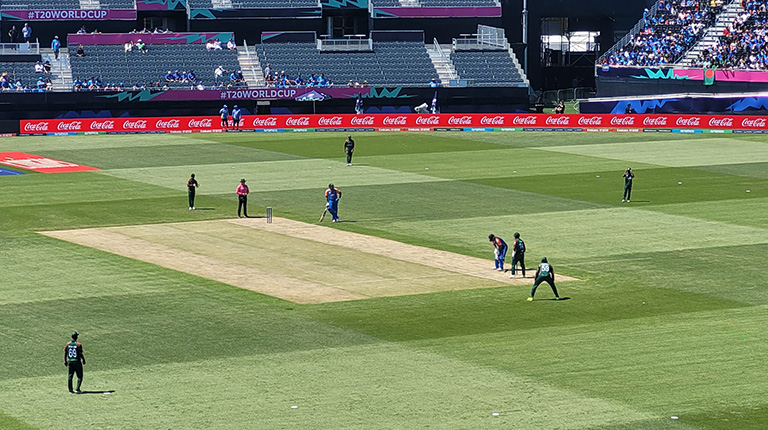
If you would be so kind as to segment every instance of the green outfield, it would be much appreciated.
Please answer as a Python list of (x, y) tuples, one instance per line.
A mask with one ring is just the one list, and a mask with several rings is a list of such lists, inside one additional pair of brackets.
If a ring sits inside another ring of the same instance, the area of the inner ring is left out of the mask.
[[(760, 268), (768, 251), (768, 140), (760, 135), (500, 133), (357, 133), (353, 166), (347, 168), (341, 146), (347, 133), (221, 134), (29, 137), (0, 139), (0, 152), (22, 152), (99, 168), (93, 172), (0, 176), (0, 329), (5, 365), (0, 377), (0, 429), (57, 429), (69, 425), (85, 429), (623, 429), (765, 429), (768, 422), (768, 378), (765, 371), (768, 273)], [(358, 241), (350, 245), (278, 231), (254, 230), (236, 220), (235, 188), (242, 177), (250, 184), (249, 214), (263, 216), (265, 207), (273, 207), (275, 216), (317, 225), (329, 181), (342, 190), (341, 223), (324, 225), (350, 237), (370, 236), (371, 248), (396, 240), (409, 250), (425, 247), (478, 262), (479, 277), (436, 256), (433, 261), (362, 250)], [(554, 301), (548, 285), (538, 289), (535, 302), (526, 302), (530, 286), (509, 283), (505, 273), (495, 277), (488, 234), (493, 233), (510, 242), (516, 230), (525, 238), (529, 269), (546, 255), (558, 273), (579, 279), (557, 284), (564, 301)], [(138, 254), (112, 252), (55, 238), (57, 230), (96, 231), (106, 231), (169, 248), (168, 265), (152, 264)], [(68, 395), (62, 349), (73, 329), (79, 332), (87, 360), (82, 395)], [(281, 299), (269, 289), (299, 278), (303, 288), (343, 289), (350, 295), (324, 304)], [(631, 203), (621, 203), (622, 171), (629, 165), (637, 173)], [(200, 182), (195, 211), (187, 210), (186, 180), (194, 172)], [(174, 258), (192, 265), (212, 260), (206, 271), (185, 270)], [(260, 289), (237, 284), (243, 280), (258, 284)]]

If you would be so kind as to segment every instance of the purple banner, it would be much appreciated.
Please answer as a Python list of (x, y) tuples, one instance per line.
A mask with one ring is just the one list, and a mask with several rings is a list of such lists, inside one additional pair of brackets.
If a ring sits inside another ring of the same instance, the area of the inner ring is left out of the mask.
[(404, 7), (383, 7), (373, 9), (373, 18), (440, 18), (463, 17), (501, 17), (501, 7)]
[(222, 33), (167, 33), (163, 34), (147, 33), (121, 33), (99, 34), (71, 34), (67, 36), (68, 41), (68, 45), (122, 45), (130, 41), (136, 42), (139, 39), (148, 44), (203, 44), (209, 41), (218, 39), (225, 43), (234, 36), (232, 32), (224, 32)]
[(315, 93), (323, 96), (326, 98), (344, 98), (353, 99), (359, 94), (365, 96), (370, 94), (371, 88), (257, 88), (252, 89), (212, 90), (169, 90), (155, 95), (151, 100), (156, 101), (213, 100), (294, 100), (303, 96), (309, 93)]
[(186, 0), (136, 0), (136, 4), (137, 10), (143, 11), (172, 10), (186, 10)]
[(57, 10), (36, 9), (32, 10), (6, 10), (0, 13), (0, 19), (5, 20), (42, 21), (91, 21), (114, 20), (134, 20), (138, 17), (136, 10), (114, 10), (92, 9)]

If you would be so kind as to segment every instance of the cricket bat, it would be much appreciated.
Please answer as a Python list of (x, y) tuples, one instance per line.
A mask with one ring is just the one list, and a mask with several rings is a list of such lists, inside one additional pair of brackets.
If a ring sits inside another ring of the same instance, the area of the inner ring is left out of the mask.
[(329, 209), (325, 208), (322, 213), (321, 218), (320, 216), (319, 222), (322, 222), (324, 219), (328, 210)]

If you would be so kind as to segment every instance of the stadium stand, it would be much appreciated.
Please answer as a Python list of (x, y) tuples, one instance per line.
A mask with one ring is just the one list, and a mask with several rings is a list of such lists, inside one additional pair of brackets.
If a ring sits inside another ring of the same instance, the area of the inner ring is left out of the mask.
[(451, 53), (451, 58), (461, 79), (471, 80), (473, 86), (503, 86), (523, 83), (524, 79), (520, 75), (515, 64), (508, 51), (456, 51)]
[(373, 42), (373, 52), (320, 52), (314, 43), (266, 43), (256, 45), (256, 51), (262, 66), (269, 64), (275, 72), (285, 71), (288, 75), (294, 77), (299, 74), (304, 78), (314, 75), (323, 74), (338, 85), (344, 84), (349, 81), (358, 82), (366, 82), (370, 85), (389, 85), (410, 86), (427, 85), (431, 79), (438, 79), (438, 75), (422, 42)]
[(100, 4), (102, 9), (110, 10), (129, 9), (135, 9), (134, 1), (130, 0), (100, 0)]
[(768, 70), (768, 0), (743, 0), (742, 5), (744, 10), (725, 30), (715, 46), (704, 50), (691, 65), (695, 67), (711, 67), (733, 69), (756, 70)]
[(722, 10), (723, 0), (659, 0), (655, 7), (650, 10), (646, 10), (637, 30), (630, 36), (629, 41), (625, 43), (621, 42), (598, 62), (601, 64), (615, 66), (657, 66), (675, 63), (703, 35), (703, 31), (714, 22), (716, 15)]
[(80, 9), (81, 7), (79, 0), (39, 0), (31, 3), (27, 0), (3, 0), (0, 4), (0, 8), (8, 10), (25, 10), (33, 8), (40, 9), (65, 10)]
[(41, 76), (45, 80), (49, 78), (48, 74), (35, 73), (35, 62), (0, 62), (0, 87), (3, 91), (14, 90), (20, 90), (13, 85), (20, 81), (22, 85), (33, 89)]
[(256, 9), (279, 8), (288, 8), (301, 7), (305, 8), (310, 7), (318, 7), (318, 1), (314, 0), (234, 0), (232, 3), (235, 8), (242, 9)]
[[(136, 49), (127, 53), (122, 45), (95, 45), (85, 47), (86, 54), (84, 57), (70, 56), (73, 77), (85, 80), (97, 76), (103, 83), (124, 83), (126, 88), (134, 84), (146, 85), (159, 81), (164, 85), (167, 72), (179, 70), (187, 71), (194, 70), (197, 75), (197, 81), (209, 87), (214, 83), (214, 70), (220, 66), (231, 72), (240, 68), (235, 50), (207, 50), (202, 44), (154, 44), (149, 46), (145, 55)], [(167, 85), (172, 88), (191, 88), (189, 83), (172, 82)], [(228, 74), (222, 78), (228, 80)]]
[(496, 0), (418, 0), (422, 7), (488, 7), (501, 6)]

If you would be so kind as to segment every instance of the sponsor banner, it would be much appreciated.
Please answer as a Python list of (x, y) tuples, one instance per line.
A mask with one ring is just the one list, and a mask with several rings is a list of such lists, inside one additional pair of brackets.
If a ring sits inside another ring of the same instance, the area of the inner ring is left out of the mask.
[(501, 7), (490, 6), (492, 7), (377, 7), (373, 8), (373, 18), (451, 18), (474, 17), (501, 17)]
[(40, 21), (92, 21), (115, 20), (134, 20), (138, 17), (136, 10), (79, 9), (63, 10), (35, 9), (29, 10), (5, 10), (0, 13), (1, 20)]
[(0, 176), (4, 176), (21, 175), (24, 173), (22, 172), (14, 171), (0, 168)]
[(144, 11), (158, 11), (177, 10), (186, 10), (187, 6), (186, 0), (136, 0), (135, 2), (137, 10)]
[(37, 171), (44, 173), (59, 173), (68, 172), (95, 171), (100, 169), (48, 158), (31, 154), (16, 152), (2, 152), (0, 155), (0, 164), (23, 169)]
[[(704, 69), (653, 68), (643, 67), (627, 67), (619, 66), (615, 67), (601, 66), (597, 66), (597, 72), (598, 78), (627, 78), (647, 80), (679, 80), (704, 81)], [(768, 82), (768, 75), (763, 71), (729, 70), (715, 70), (715, 82)]]
[[(373, 114), (364, 115), (343, 114), (301, 115), (247, 115), (242, 118), (240, 128), (248, 130), (311, 129), (318, 131), (364, 131), (377, 130), (396, 131), (455, 130), (487, 131), (495, 129), (548, 131), (617, 130), (650, 130), (654, 129), (675, 130), (707, 129), (712, 130), (768, 130), (768, 121), (765, 117), (710, 115), (616, 115), (586, 114), (562, 115), (538, 114)], [(215, 115), (192, 117), (180, 117), (80, 119), (22, 120), (20, 124), (21, 134), (85, 133), (96, 132), (119, 133), (158, 132), (221, 132), (221, 122)]]
[(219, 33), (211, 32), (204, 32), (200, 33), (169, 33), (157, 34), (151, 33), (147, 34), (137, 33), (114, 33), (92, 34), (71, 34), (67, 35), (68, 46), (75, 46), (79, 44), (88, 45), (122, 45), (130, 41), (136, 42), (140, 39), (147, 44), (204, 44), (211, 40), (219, 40), (225, 43), (234, 36), (232, 32), (223, 32)]

